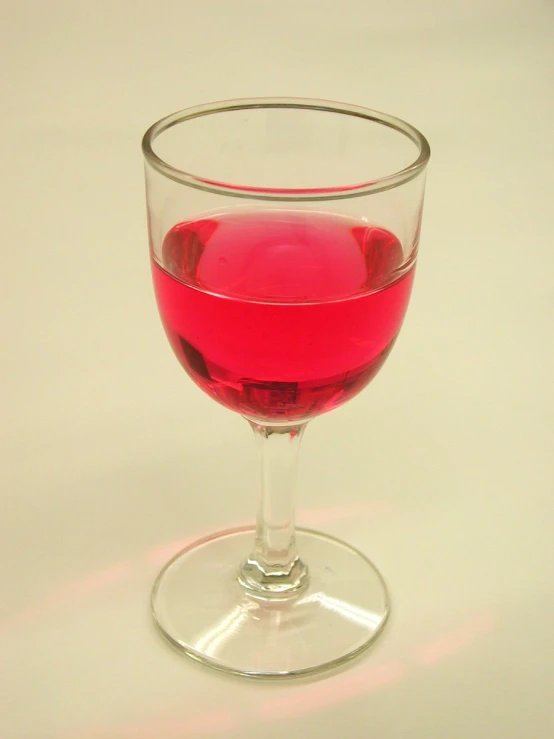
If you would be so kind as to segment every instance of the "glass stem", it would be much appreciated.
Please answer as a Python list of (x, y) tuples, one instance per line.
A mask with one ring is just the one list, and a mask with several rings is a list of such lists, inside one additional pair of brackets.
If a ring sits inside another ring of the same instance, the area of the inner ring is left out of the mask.
[(262, 425), (249, 421), (258, 442), (261, 460), (261, 493), (257, 519), (254, 549), (240, 569), (239, 581), (252, 595), (262, 598), (284, 598), (295, 594), (304, 589), (308, 582), (308, 570), (298, 556), (295, 538), (295, 493), (299, 447), (306, 423), (282, 427)]

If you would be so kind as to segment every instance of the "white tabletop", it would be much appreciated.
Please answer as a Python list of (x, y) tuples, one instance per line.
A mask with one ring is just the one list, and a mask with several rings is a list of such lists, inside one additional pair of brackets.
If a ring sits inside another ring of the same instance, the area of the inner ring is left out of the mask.
[[(3, 104), (0, 115), (2, 158), (3, 481), (1, 494), (0, 735), (3, 739), (135, 739), (328, 737), (545, 739), (554, 734), (553, 545), (553, 300), (554, 7), (543, 0), (279, 0), (0, 0)], [(169, 350), (156, 313), (148, 267), (140, 138), (149, 123), (175, 109), (222, 98), (256, 95), (295, 95), (343, 100), (398, 114), (422, 129), (433, 147), (417, 283), (403, 333), (385, 369), (369, 389), (347, 406), (310, 424), (303, 447), (299, 523), (320, 528), (364, 550), (383, 571), (394, 599), (391, 621), (373, 648), (338, 674), (307, 682), (262, 683), (223, 676), (177, 655), (158, 637), (147, 610), (151, 582), (162, 565), (183, 543), (215, 530), (253, 520), (257, 479), (251, 433), (243, 421), (207, 398), (188, 380)]]

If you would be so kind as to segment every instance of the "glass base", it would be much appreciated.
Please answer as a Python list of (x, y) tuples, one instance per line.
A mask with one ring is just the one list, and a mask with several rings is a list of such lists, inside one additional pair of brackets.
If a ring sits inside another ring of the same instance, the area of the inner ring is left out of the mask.
[(219, 533), (199, 541), (182, 551), (167, 564), (156, 580), (152, 595), (152, 607), (155, 620), (165, 637), (175, 646), (194, 659), (223, 671), (251, 677), (281, 678), (309, 675), (338, 666), (362, 652), (381, 632), (389, 613), (389, 599), (385, 584), (380, 574), (366, 557), (350, 546), (330, 536), (299, 528), (296, 533), (298, 550), (309, 571), (309, 583), (302, 592), (285, 599), (276, 600), (253, 597), (238, 582), (239, 565), (251, 554), (254, 538), (254, 527), (248, 527)]

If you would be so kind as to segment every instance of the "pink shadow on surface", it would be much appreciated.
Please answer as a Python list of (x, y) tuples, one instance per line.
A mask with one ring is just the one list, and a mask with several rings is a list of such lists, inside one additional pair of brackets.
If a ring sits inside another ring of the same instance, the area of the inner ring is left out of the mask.
[[(496, 619), (492, 611), (482, 611), (473, 616), (460, 626), (443, 634), (435, 640), (414, 649), (411, 656), (416, 659), (393, 660), (368, 670), (341, 674), (333, 678), (306, 685), (293, 685), (285, 695), (281, 694), (251, 707), (248, 719), (254, 722), (285, 720), (319, 711), (393, 685), (412, 676), (417, 676), (418, 668), (436, 665), (487, 635), (495, 627)], [(244, 720), (239, 709), (235, 711), (217, 711), (174, 720), (161, 720), (139, 725), (124, 725), (91, 729), (78, 729), (65, 733), (65, 739), (184, 739), (236, 732), (240, 730)]]
[(274, 700), (260, 706), (260, 716), (266, 719), (284, 719), (301, 714), (313, 712), (372, 692), (382, 687), (393, 684), (417, 674), (418, 666), (430, 666), (441, 662), (465, 647), (482, 638), (494, 628), (496, 620), (492, 611), (484, 611), (476, 614), (460, 626), (443, 634), (436, 639), (414, 650), (415, 664), (409, 659), (388, 662), (371, 670), (359, 672), (328, 682), (320, 682), (290, 693), (280, 700)]
[[(27, 608), (0, 624), (1, 628), (28, 622), (43, 616), (47, 613), (90, 597), (112, 585), (130, 578), (138, 573), (147, 565), (163, 566), (178, 553), (198, 540), (215, 533), (212, 529), (203, 533), (198, 533), (181, 540), (176, 540), (168, 544), (154, 546), (132, 559), (120, 561), (108, 567), (85, 574), (81, 577), (55, 589), (40, 602)], [(352, 518), (357, 520), (361, 517), (369, 521), (388, 515), (392, 510), (391, 506), (384, 502), (374, 502), (362, 505), (358, 504), (304, 510), (300, 512), (299, 517), (303, 523), (309, 526), (318, 526), (327, 522)], [(227, 528), (236, 528), (236, 524), (232, 524)]]
[(89, 573), (78, 579), (63, 585), (55, 589), (38, 604), (27, 607), (0, 625), (3, 628), (19, 624), (24, 624), (43, 617), (47, 614), (76, 603), (116, 583), (126, 580), (134, 574), (134, 567), (130, 561), (121, 561), (109, 567)]
[(486, 611), (476, 615), (463, 625), (429, 642), (415, 651), (416, 663), (425, 666), (429, 666), (441, 661), (468, 645), (492, 630), (496, 620), (492, 612)]
[(354, 673), (344, 678), (312, 685), (288, 694), (285, 698), (272, 700), (262, 705), (259, 712), (266, 720), (285, 719), (301, 714), (314, 712), (362, 695), (368, 694), (383, 686), (400, 681), (407, 673), (406, 667), (400, 661), (391, 661), (368, 671)]

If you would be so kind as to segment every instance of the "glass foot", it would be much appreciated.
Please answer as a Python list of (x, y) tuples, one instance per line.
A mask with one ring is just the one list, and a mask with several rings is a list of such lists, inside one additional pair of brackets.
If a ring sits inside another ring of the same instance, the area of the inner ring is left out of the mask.
[(251, 677), (291, 677), (312, 674), (338, 666), (363, 651), (381, 632), (389, 613), (389, 599), (385, 584), (380, 574), (366, 557), (350, 546), (330, 536), (299, 528), (296, 534), (298, 549), (309, 570), (309, 583), (303, 591), (287, 599), (270, 600), (253, 597), (238, 583), (238, 568), (251, 552), (255, 528), (249, 527), (219, 533), (199, 541), (182, 551), (167, 564), (156, 580), (152, 595), (152, 608), (156, 623), (172, 644), (193, 658), (220, 670)]

